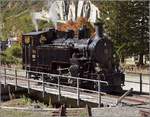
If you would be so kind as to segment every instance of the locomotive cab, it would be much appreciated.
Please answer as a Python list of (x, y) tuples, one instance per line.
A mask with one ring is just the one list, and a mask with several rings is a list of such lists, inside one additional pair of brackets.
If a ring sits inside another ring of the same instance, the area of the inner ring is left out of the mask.
[(55, 31), (54, 29), (50, 29), (46, 31), (43, 31), (33, 32), (27, 33), (22, 35), (22, 40), (23, 56), (22, 54), (23, 62), (23, 68), (26, 69), (31, 70), (35, 70), (34, 67), (36, 67), (37, 61), (38, 63), (37, 58), (37, 46), (39, 46), (51, 43), (51, 40), (57, 37), (55, 35)]

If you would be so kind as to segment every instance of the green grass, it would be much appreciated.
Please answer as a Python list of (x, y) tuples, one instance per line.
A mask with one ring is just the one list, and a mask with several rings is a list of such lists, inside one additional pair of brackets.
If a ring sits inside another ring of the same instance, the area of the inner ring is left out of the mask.
[(37, 101), (31, 99), (23, 95), (21, 98), (15, 99), (10, 100), (2, 103), (2, 106), (11, 107), (30, 107), (37, 106), (41, 108), (46, 108), (49, 106), (44, 104), (44, 103)]

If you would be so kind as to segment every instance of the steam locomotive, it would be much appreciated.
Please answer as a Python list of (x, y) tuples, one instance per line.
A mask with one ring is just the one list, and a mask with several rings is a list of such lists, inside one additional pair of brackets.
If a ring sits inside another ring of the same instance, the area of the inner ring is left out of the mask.
[[(97, 23), (93, 24), (95, 25), (95, 35), (93, 36), (90, 35), (89, 30), (86, 26), (78, 30), (78, 34), (76, 36), (73, 30), (69, 29), (65, 32), (56, 30), (57, 29), (52, 28), (44, 31), (32, 32), (24, 34), (23, 34), (22, 38), (23, 58), (23, 68), (29, 70), (57, 74), (59, 73), (58, 68), (65, 69), (67, 68), (69, 70), (64, 72), (65, 75), (67, 71), (68, 72), (70, 76), (77, 77), (79, 77), (89, 79), (100, 79), (100, 80), (108, 82), (108, 85), (104, 84), (103, 83), (101, 87), (103, 91), (108, 91), (110, 92), (117, 91), (117, 92), (122, 90), (122, 85), (124, 85), (124, 74), (119, 70), (119, 66), (118, 62), (115, 62), (115, 59), (113, 55), (113, 44), (111, 40), (106, 36), (104, 34), (103, 30), (103, 26), (102, 24), (97, 22)], [(92, 89), (96, 88), (96, 84), (91, 83), (87, 81), (87, 82), (83, 81), (85, 82), (81, 82), (80, 86)], [(55, 80), (49, 78), (50, 82), (52, 82)], [(71, 81), (71, 85), (73, 85), (75, 81)], [(37, 74), (31, 74), (29, 75), (34, 75), (35, 77), (39, 77), (35, 75)], [(68, 84), (70, 83), (69, 81)]]

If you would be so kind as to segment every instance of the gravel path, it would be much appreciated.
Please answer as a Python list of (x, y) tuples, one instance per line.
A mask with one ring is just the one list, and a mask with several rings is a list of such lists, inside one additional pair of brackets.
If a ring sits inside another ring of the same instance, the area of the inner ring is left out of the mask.
[(102, 109), (96, 108), (92, 108), (92, 117), (141, 117), (140, 112), (139, 114), (139, 109), (138, 109), (134, 107), (113, 107), (109, 108), (100, 108)]

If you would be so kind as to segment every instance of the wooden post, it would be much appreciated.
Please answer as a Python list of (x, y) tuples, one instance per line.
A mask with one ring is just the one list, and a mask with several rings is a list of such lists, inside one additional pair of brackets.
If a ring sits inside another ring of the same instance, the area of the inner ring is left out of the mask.
[(140, 93), (142, 93), (142, 73), (140, 73)]
[[(150, 95), (150, 76), (149, 78), (149, 97)], [(150, 105), (150, 101), (149, 99), (149, 103)], [(150, 3), (149, 2), (149, 4), (150, 4)]]
[(58, 99), (59, 103), (61, 99), (61, 95), (60, 82), (60, 76), (58, 76)]
[(4, 68), (4, 88), (6, 85), (6, 77), (7, 73), (6, 72), (6, 68)]
[(99, 79), (98, 81), (98, 106), (100, 109), (101, 105), (101, 84)]
[(86, 104), (87, 117), (92, 117), (92, 115), (91, 108)]
[(130, 89), (121, 96), (117, 101), (116, 105), (118, 105), (127, 95), (133, 91), (133, 88)]
[(59, 117), (65, 117), (66, 115), (66, 105), (64, 103), (62, 106), (61, 104)]
[(27, 70), (25, 70), (26, 72), (25, 78), (29, 77), (28, 76)]
[(30, 78), (29, 80), (30, 76), (30, 74), (27, 70), (27, 74), (28, 84), (28, 95), (30, 92)]
[(80, 94), (79, 83), (79, 79), (77, 77), (77, 105), (79, 108), (80, 104)]
[(43, 91), (43, 95), (42, 95), (44, 99), (45, 95), (45, 89), (44, 78), (44, 74), (42, 72), (42, 81)]
[(15, 68), (15, 90), (17, 90), (17, 70)]
[(8, 85), (8, 91), (10, 100), (12, 100), (12, 96), (10, 88), (10, 85)]

